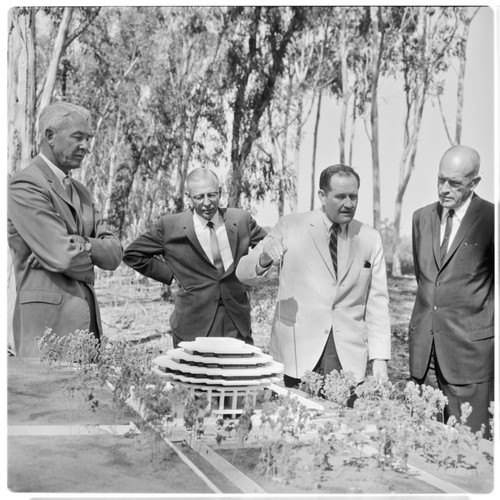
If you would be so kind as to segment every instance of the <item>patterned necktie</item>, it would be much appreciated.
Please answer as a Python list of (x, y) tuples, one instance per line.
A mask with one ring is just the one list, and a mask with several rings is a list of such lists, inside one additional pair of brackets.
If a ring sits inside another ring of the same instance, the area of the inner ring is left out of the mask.
[(440, 251), (441, 263), (443, 263), (448, 249), (449, 241), (452, 229), (454, 210), (450, 209), (448, 212), (447, 216), (444, 236), (443, 240), (441, 244)]
[(78, 206), (79, 200), (79, 199), (72, 184), (71, 178), (67, 175), (63, 180), (63, 185), (72, 203), (75, 207)]
[(338, 273), (337, 268), (337, 233), (340, 226), (336, 223), (333, 223), (330, 230), (330, 236), (329, 247), (333, 265), (335, 275), (336, 277)]
[(217, 237), (215, 231), (213, 222), (210, 221), (206, 224), (210, 231), (210, 244), (215, 267), (216, 267), (220, 275), (224, 274), (224, 268)]

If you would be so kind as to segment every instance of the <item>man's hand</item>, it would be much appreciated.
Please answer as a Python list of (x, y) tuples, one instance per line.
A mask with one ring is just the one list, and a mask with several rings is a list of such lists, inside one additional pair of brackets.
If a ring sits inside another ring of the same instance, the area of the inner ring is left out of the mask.
[(382, 359), (375, 359), (373, 360), (372, 369), (373, 375), (375, 378), (382, 379), (388, 379), (387, 361)]
[(271, 264), (278, 265), (281, 261), (287, 249), (283, 246), (282, 241), (272, 237), (265, 240), (261, 254), (259, 258), (259, 265), (264, 268), (268, 268)]
[(76, 234), (74, 234), (70, 236), (70, 241), (73, 243), (79, 243), (83, 245), (85, 245), (86, 241), (84, 237)]
[(36, 257), (34, 253), (30, 253), (32, 254), (28, 257), (28, 266), (29, 266), (34, 269), (40, 269), (44, 268), (42, 266)]

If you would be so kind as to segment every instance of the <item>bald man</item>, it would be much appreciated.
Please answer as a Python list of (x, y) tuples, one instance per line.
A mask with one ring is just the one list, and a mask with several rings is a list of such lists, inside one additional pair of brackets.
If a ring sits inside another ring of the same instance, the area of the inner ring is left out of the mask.
[(484, 423), (486, 438), (490, 437), (489, 419), (493, 417), (488, 411), (494, 388), (494, 206), (473, 193), (480, 179), (479, 175), (480, 157), (474, 149), (464, 146), (455, 146), (446, 151), (440, 162), (438, 176), (438, 202), (417, 210), (413, 216), (412, 235), (415, 273), (418, 286), (414, 307), (409, 326), (410, 374), (415, 381), (441, 390), (448, 399), (444, 415), (445, 422), (450, 416), (461, 417), (461, 404), (469, 403), (474, 410), (466, 421), (473, 431), (480, 430)]
[(252, 344), (250, 306), (245, 287), (235, 276), (235, 269), (241, 257), (265, 237), (266, 233), (245, 210), (233, 208), (223, 209), (219, 207), (221, 188), (217, 175), (209, 169), (199, 168), (192, 171), (186, 179), (186, 195), (193, 209), (181, 213), (162, 216), (152, 229), (137, 238), (125, 249), (123, 261), (141, 274), (168, 285), (175, 279), (180, 287), (175, 302), (175, 308), (170, 320), (174, 348), (181, 341), (190, 341), (198, 337), (211, 336), (236, 338)]

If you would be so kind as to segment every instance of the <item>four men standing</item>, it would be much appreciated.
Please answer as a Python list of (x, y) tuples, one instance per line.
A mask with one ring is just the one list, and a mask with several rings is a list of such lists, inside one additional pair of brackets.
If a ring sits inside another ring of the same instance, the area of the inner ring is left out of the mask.
[[(168, 285), (175, 279), (180, 287), (171, 321), (174, 345), (201, 336), (228, 336), (252, 343), (250, 307), (245, 287), (265, 280), (272, 266), (279, 265), (279, 291), (271, 337), (271, 354), (285, 365), (285, 385), (294, 387), (308, 369), (325, 375), (334, 370), (351, 371), (361, 383), (371, 360), (374, 375), (386, 377), (391, 340), (385, 263), (380, 235), (372, 228), (354, 219), (360, 182), (358, 174), (350, 167), (335, 164), (321, 172), (319, 193), (322, 209), (283, 217), (268, 235), (245, 210), (219, 207), (221, 188), (216, 174), (205, 168), (192, 170), (185, 185), (193, 210), (161, 217), (154, 227), (133, 241), (124, 252), (123, 262), (142, 274)], [(449, 400), (444, 415), (460, 417), (462, 403), (470, 403), (474, 410), (467, 423), (476, 431), (484, 424), (489, 437), (489, 405), (494, 396), (494, 206), (472, 192), (479, 181), (479, 154), (467, 146), (450, 147), (441, 159), (438, 176), (438, 202), (414, 212), (412, 233), (415, 274), (418, 287), (409, 329), (410, 374), (415, 381), (440, 389)], [(106, 228), (85, 186), (69, 177), (72, 170), (81, 167), (91, 135), (89, 111), (79, 106), (59, 101), (48, 106), (40, 116), (41, 151), (28, 167), (10, 178), (8, 194), (8, 237), (16, 279), (16, 299), (13, 322), (15, 354), (23, 357), (38, 356), (36, 340), (48, 326), (61, 336), (82, 328), (101, 336), (99, 310), (93, 287), (95, 266), (113, 271), (121, 262), (122, 248), (118, 239)]]

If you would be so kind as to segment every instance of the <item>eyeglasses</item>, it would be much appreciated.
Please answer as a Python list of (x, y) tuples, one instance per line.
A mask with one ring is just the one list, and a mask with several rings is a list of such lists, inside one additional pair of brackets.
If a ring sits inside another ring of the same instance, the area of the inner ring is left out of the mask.
[(215, 200), (219, 197), (219, 193), (217, 192), (209, 192), (211, 193), (202, 194), (190, 197), (195, 201), (198, 202), (203, 202), (206, 196), (210, 201), (214, 201)]

